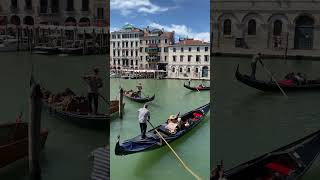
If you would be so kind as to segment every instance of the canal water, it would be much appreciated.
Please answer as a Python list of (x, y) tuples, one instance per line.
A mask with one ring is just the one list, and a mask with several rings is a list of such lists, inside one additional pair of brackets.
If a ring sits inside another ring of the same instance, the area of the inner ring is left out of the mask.
[[(240, 72), (249, 74), (251, 72), (250, 65), (251, 59), (244, 58), (214, 57), (214, 77), (216, 101), (214, 120), (211, 124), (211, 167), (215, 166), (220, 160), (224, 160), (225, 169), (231, 168), (241, 163), (245, 162), (263, 154), (290, 143), (320, 129), (320, 115), (319, 111), (320, 103), (320, 93), (316, 91), (312, 92), (305, 92), (287, 93), (289, 98), (287, 99), (280, 93), (265, 93), (249, 87), (237, 81), (234, 76), (236, 69), (236, 65), (240, 63)], [(269, 70), (273, 73), (275, 78), (279, 80), (283, 78), (287, 72), (302, 72), (307, 74), (309, 79), (320, 77), (320, 62), (307, 60), (288, 60), (287, 62), (281, 59), (265, 59), (264, 62)], [(320, 175), (320, 162), (319, 158), (303, 178), (303, 180), (310, 180), (319, 179)], [(270, 80), (263, 68), (258, 64), (257, 73), (257, 79), (261, 79)]]
[[(1, 114), (0, 123), (11, 122), (15, 122), (16, 117), (19, 112), (23, 112), (23, 119), (29, 122), (28, 111), (29, 84), (31, 68), (32, 63), (34, 67), (34, 73), (35, 79), (48, 89), (57, 92), (61, 91), (68, 87), (75, 91), (79, 95), (86, 95), (87, 86), (80, 77), (86, 73), (90, 73), (93, 67), (100, 67), (102, 77), (106, 77), (105, 65), (106, 63), (106, 56), (80, 56), (68, 57), (32, 55), (28, 53), (0, 53), (0, 82), (2, 83), (0, 91), (1, 106), (3, 110)], [(41, 126), (49, 129), (49, 135), (44, 149), (41, 154), (41, 158), (42, 176), (44, 180), (68, 180), (73, 179), (82, 180), (86, 180), (90, 177), (92, 161), (88, 157), (94, 149), (108, 144), (107, 129), (104, 131), (98, 131), (77, 126), (77, 125), (50, 116), (43, 109)], [(28, 179), (28, 160), (24, 159), (0, 170), (0, 179), (11, 180), (21, 180)], [(100, 111), (106, 112), (106, 106), (104, 102), (100, 101), (101, 106)], [(107, 86), (105, 85), (100, 94), (105, 94)]]
[[(156, 150), (124, 156), (115, 156), (114, 151), (115, 145), (117, 141), (117, 137), (120, 133), (122, 141), (134, 137), (140, 133), (140, 130), (137, 118), (137, 110), (144, 105), (137, 103), (124, 98), (125, 105), (124, 116), (122, 120), (116, 117), (111, 120), (110, 142), (111, 160), (111, 179), (115, 179), (146, 180), (150, 179), (155, 180), (170, 179), (194, 179), (194, 177), (188, 173), (178, 161), (168, 147), (164, 147)], [(155, 100), (151, 102), (149, 107), (151, 114), (151, 121), (154, 126), (161, 124), (172, 114), (176, 114), (179, 112), (182, 114), (210, 102), (210, 93), (205, 91), (201, 92), (193, 92), (183, 87), (183, 81), (177, 80), (155, 80), (151, 79), (145, 80), (135, 80), (111, 79), (111, 99), (116, 99), (118, 95), (120, 86), (126, 89), (135, 89), (139, 81), (143, 84), (143, 90), (144, 94), (149, 95), (155, 94)], [(195, 172), (205, 179), (209, 179), (210, 163), (210, 143), (210, 126), (209, 115), (205, 121), (186, 135), (171, 144), (173, 148), (190, 167)], [(192, 82), (197, 85), (200, 82)], [(151, 128), (148, 125), (148, 130)], [(204, 82), (208, 84), (209, 82)]]

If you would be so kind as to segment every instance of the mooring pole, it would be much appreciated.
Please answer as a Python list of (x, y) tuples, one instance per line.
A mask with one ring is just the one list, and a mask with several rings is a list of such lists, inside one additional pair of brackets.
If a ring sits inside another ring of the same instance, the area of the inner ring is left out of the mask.
[(119, 116), (121, 120), (123, 117), (123, 90), (121, 87), (120, 89), (119, 98), (120, 96), (119, 101)]
[(32, 85), (31, 89), (30, 102), (30, 121), (28, 134), (29, 146), (29, 171), (30, 179), (33, 180), (41, 180), (41, 170), (39, 161), (40, 149), (40, 138), (41, 116), (41, 112), (42, 106), (40, 84), (35, 84), (37, 85)]

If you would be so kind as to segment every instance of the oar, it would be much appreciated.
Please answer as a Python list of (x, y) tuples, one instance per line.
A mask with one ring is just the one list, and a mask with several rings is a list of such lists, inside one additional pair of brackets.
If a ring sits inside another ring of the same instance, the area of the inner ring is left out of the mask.
[(174, 150), (169, 144), (158, 131), (152, 124), (149, 120), (147, 121), (157, 133), (159, 136), (166, 144), (177, 158), (187, 171), (193, 175), (197, 180), (201, 180), (203, 179), (199, 177), (201, 176), (199, 176), (188, 167), (184, 162), (178, 155)]
[(284, 91), (273, 76), (269, 70), (262, 64), (263, 67), (266, 72), (270, 75), (272, 79), (276, 84), (282, 93), (287, 99), (288, 97)]

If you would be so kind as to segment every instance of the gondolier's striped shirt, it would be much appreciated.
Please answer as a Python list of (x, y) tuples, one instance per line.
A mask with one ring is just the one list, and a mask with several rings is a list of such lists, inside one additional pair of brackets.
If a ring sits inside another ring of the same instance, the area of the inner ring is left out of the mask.
[(94, 180), (110, 180), (110, 160), (109, 147), (102, 147), (97, 149), (92, 152), (92, 156), (94, 157), (93, 170), (92, 169), (91, 179)]

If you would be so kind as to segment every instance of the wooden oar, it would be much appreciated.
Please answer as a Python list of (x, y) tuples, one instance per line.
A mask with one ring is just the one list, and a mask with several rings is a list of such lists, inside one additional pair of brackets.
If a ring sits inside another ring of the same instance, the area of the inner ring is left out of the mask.
[(157, 133), (159, 136), (166, 144), (173, 153), (184, 167), (184, 168), (198, 180), (202, 180), (202, 178), (194, 172), (191, 170), (192, 169), (188, 167), (185, 163), (178, 155), (174, 150), (158, 131), (152, 124), (148, 119), (147, 121)]
[(265, 71), (269, 74), (272, 79), (276, 84), (282, 93), (287, 99), (288, 97), (284, 91), (278, 83), (277, 81), (273, 76), (270, 71), (266, 68), (264, 64), (262, 64), (263, 67)]

